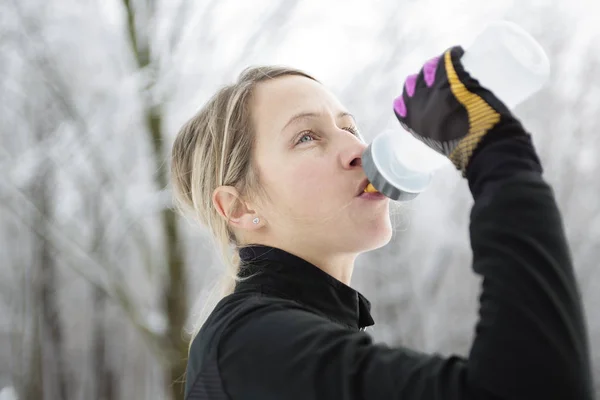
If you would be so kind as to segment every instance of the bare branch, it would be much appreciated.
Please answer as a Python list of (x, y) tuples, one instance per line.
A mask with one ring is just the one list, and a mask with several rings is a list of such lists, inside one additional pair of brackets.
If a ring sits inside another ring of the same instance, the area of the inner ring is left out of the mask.
[(135, 13), (131, 0), (123, 0), (123, 4), (125, 8), (126, 12), (127, 21), (126, 25), (130, 41), (137, 64), (140, 68), (144, 68), (150, 64), (149, 50), (146, 45), (140, 45), (138, 38), (138, 33), (136, 28)]
[(5, 201), (0, 203), (3, 207), (7, 209), (34, 233), (44, 239), (61, 254), (68, 254), (70, 257), (64, 257), (62, 262), (94, 288), (105, 295), (122, 309), (132, 324), (149, 345), (150, 349), (161, 359), (166, 359), (167, 355), (165, 346), (160, 335), (153, 334), (136, 312), (136, 308), (132, 302), (125, 284), (122, 280), (108, 279), (104, 282), (88, 274), (82, 265), (86, 265), (96, 270), (105, 271), (112, 271), (109, 267), (92, 258), (80, 245), (64, 235), (62, 231), (49, 222), (44, 230), (30, 221), (30, 219), (23, 215), (22, 206), (26, 204), (28, 211), (39, 217), (41, 213), (37, 208), (19, 188), (14, 189), (21, 201), (20, 207), (14, 207)]
[[(115, 190), (110, 186), (105, 186), (104, 182), (119, 182), (118, 178), (111, 173), (105, 161), (99, 156), (98, 152), (90, 150), (94, 147), (85, 145), (93, 140), (86, 120), (82, 115), (69, 94), (68, 86), (58, 71), (54, 68), (55, 64), (50, 58), (47, 44), (42, 35), (33, 36), (34, 29), (31, 28), (32, 23), (22, 14), (19, 4), (15, 1), (15, 9), (24, 28), (24, 34), (30, 38), (29, 43), (36, 43), (38, 47), (35, 51), (35, 56), (27, 57), (36, 65), (37, 69), (57, 103), (66, 116), (71, 120), (81, 135), (74, 135), (75, 139), (80, 141), (80, 148), (88, 150), (88, 158), (94, 165), (97, 182), (104, 187), (103, 194), (107, 199), (111, 200), (118, 218), (127, 222), (137, 220), (127, 212), (125, 207), (121, 207), (122, 202), (117, 197)], [(148, 256), (151, 252), (151, 247), (147, 237), (138, 229), (128, 229), (131, 238), (147, 262), (152, 260)], [(84, 186), (90, 189), (89, 183), (91, 179), (87, 178), (78, 180), (80, 186)], [(21, 51), (26, 52), (28, 48), (24, 45)], [(58, 165), (57, 166), (67, 169), (68, 165)], [(130, 226), (136, 226), (133, 221)], [(152, 264), (147, 264), (150, 270)]]

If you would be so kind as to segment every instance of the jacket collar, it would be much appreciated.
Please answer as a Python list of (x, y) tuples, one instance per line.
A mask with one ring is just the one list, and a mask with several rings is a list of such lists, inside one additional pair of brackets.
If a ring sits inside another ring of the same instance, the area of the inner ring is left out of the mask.
[(235, 292), (257, 289), (262, 292), (297, 301), (309, 307), (331, 319), (355, 329), (360, 329), (373, 325), (374, 321), (370, 313), (371, 304), (362, 294), (334, 278), (314, 265), (297, 256), (277, 248), (261, 245), (253, 245), (240, 249), (241, 266), (239, 276), (246, 279), (237, 283)]

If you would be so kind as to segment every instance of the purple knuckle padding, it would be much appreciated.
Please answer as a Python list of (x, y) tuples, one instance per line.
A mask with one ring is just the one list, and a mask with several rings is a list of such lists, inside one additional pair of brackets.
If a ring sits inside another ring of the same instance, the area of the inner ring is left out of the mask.
[(407, 113), (407, 109), (404, 101), (403, 96), (400, 96), (394, 100), (394, 109), (398, 115), (399, 114), (402, 118), (406, 117)]
[(424, 79), (428, 87), (430, 87), (434, 84), (436, 72), (440, 57), (438, 56), (428, 61), (423, 67)]
[(407, 77), (405, 82), (405, 86), (407, 93), (409, 97), (413, 97), (415, 90), (417, 78), (417, 74), (415, 74)]

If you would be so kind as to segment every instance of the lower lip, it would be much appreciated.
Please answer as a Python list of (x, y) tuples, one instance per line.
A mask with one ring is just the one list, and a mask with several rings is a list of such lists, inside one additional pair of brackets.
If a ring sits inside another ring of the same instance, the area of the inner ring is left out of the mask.
[(378, 192), (364, 192), (357, 197), (368, 200), (379, 200), (386, 199), (386, 196)]

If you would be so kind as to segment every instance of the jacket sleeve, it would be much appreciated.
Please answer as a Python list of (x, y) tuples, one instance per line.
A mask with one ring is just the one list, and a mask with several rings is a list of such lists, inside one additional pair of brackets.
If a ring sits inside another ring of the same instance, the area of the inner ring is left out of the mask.
[(585, 320), (559, 212), (551, 189), (541, 178), (541, 169), (528, 138), (513, 138), (489, 144), (473, 159), (468, 178), (475, 200), (471, 215), (470, 230), (474, 272), (483, 277), (478, 320), (473, 344), (467, 359), (424, 354), (405, 348), (392, 348), (376, 344), (364, 332), (353, 332), (294, 306), (268, 302), (225, 331), (219, 346), (218, 364), (223, 385), (231, 399), (310, 399), (369, 400), (398, 399), (406, 400), (561, 399), (593, 400), (593, 396)]

